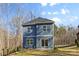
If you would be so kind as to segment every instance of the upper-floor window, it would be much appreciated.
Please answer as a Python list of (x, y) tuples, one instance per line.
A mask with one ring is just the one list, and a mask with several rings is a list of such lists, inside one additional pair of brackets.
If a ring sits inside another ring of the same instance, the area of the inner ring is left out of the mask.
[(45, 31), (46, 32), (51, 30), (51, 26), (49, 25), (43, 25), (43, 31)]
[(44, 24), (43, 29), (44, 32), (45, 30), (46, 32), (47, 28)]
[(27, 29), (27, 30), (29, 33), (32, 32), (32, 29), (30, 25)]

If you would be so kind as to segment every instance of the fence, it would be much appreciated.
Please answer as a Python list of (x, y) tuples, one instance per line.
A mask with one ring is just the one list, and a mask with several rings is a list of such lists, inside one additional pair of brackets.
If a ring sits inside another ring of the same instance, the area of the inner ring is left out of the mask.
[(3, 56), (1, 55), (5, 56), (9, 54), (17, 51), (20, 50), (22, 45), (21, 44), (21, 40), (20, 39), (12, 38), (14, 39), (10, 39), (6, 40), (8, 39), (5, 40), (4, 38), (0, 44), (0, 56)]

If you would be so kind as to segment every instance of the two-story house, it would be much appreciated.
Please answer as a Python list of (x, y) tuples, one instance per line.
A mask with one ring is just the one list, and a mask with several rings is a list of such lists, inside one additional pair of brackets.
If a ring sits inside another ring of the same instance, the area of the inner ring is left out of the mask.
[(23, 48), (32, 48), (43, 49), (47, 49), (54, 48), (54, 22), (51, 20), (44, 18), (39, 17), (37, 18), (36, 18), (30, 21), (25, 23), (21, 26), (23, 26)]

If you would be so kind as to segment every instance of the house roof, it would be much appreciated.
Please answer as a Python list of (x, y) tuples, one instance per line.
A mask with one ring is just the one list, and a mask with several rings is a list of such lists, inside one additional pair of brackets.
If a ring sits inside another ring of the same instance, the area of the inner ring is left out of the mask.
[(53, 21), (45, 18), (39, 17), (37, 18), (36, 18), (23, 24), (23, 26), (35, 25), (38, 24), (36, 25), (41, 24), (53, 24), (55, 22)]

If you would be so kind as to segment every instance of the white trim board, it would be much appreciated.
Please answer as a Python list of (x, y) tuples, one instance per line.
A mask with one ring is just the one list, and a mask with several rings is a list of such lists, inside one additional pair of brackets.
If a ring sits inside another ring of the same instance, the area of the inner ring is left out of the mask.
[(39, 36), (43, 37), (52, 36), (54, 35), (39, 35), (35, 36), (23, 36), (26, 37), (41, 37)]

